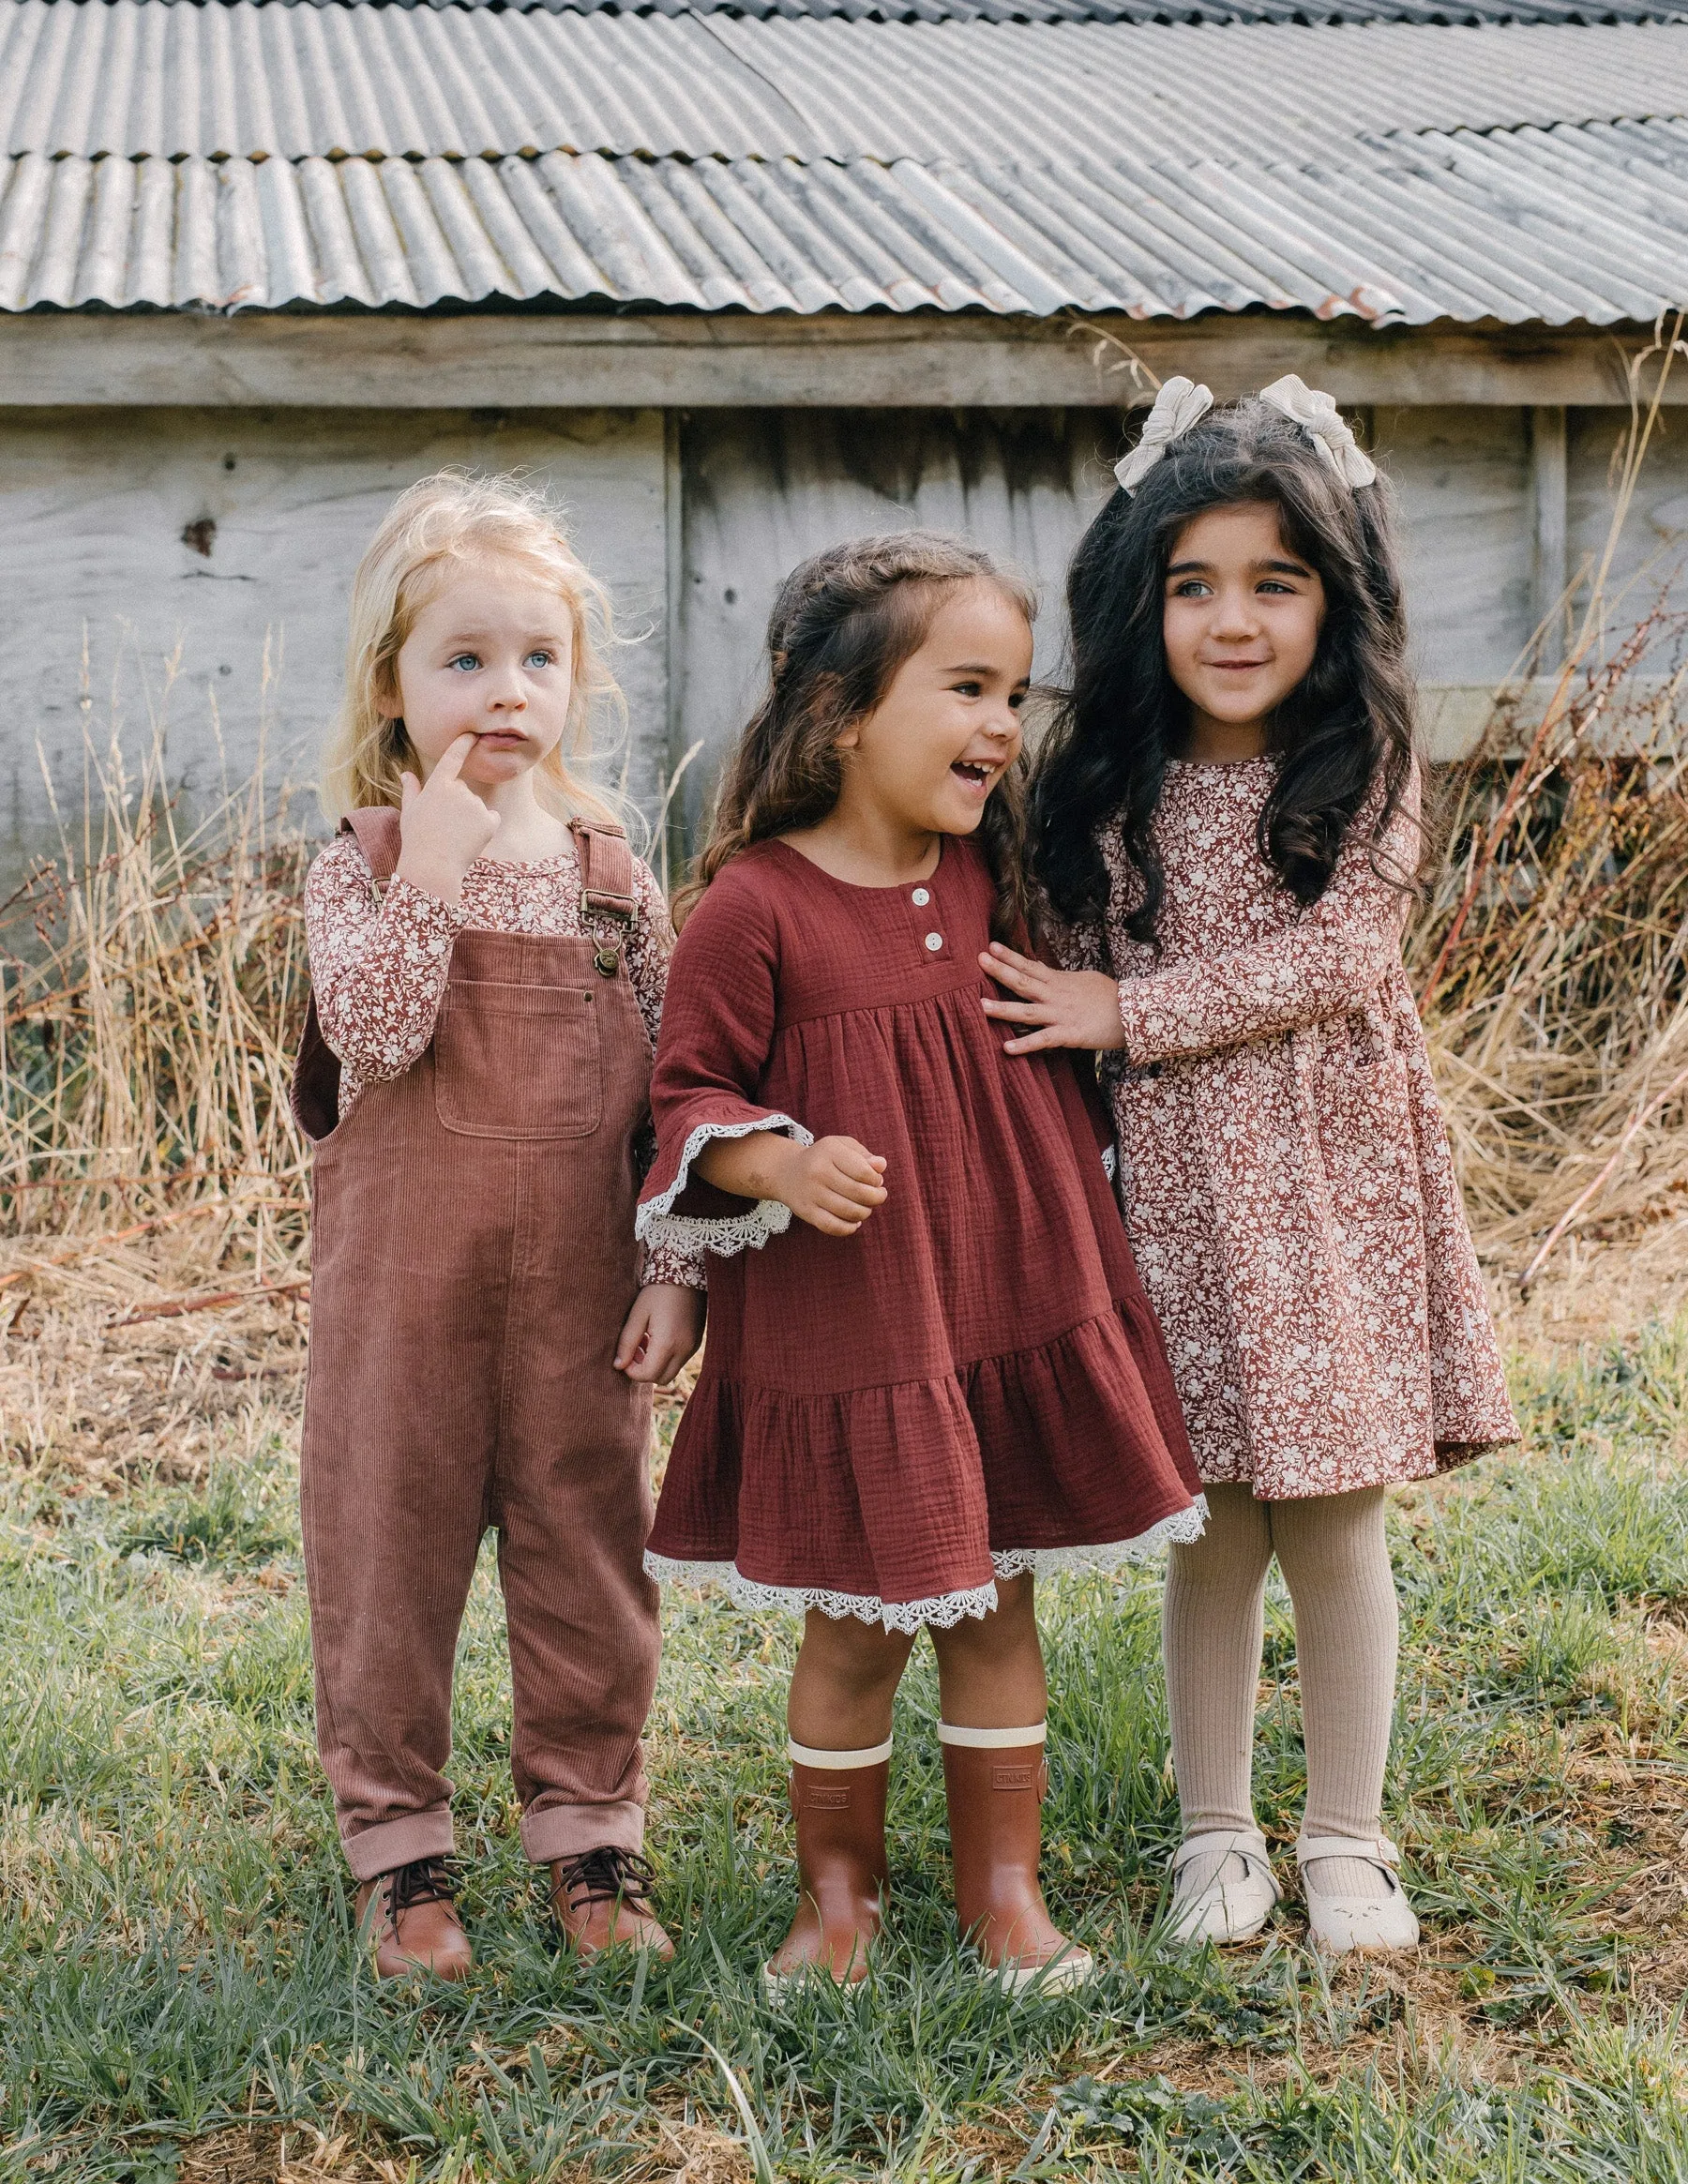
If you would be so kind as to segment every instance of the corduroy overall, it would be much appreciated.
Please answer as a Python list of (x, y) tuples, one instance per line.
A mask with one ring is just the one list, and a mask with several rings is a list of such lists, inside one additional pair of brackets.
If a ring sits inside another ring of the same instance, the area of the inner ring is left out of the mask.
[[(458, 935), (431, 1045), (412, 1067), (367, 1091), (343, 1124), (337, 1122), (338, 1063), (310, 1020), (295, 1082), (294, 1107), (317, 1143), (313, 1186), (311, 1332), (301, 1464), (301, 1501), (315, 1669), (319, 1745), (351, 1870), (360, 1881), (453, 1848), (449, 1757), (452, 1672), (461, 1617), (484, 1530), (496, 1529), (515, 1697), (511, 1759), (526, 1856), (543, 1863), (603, 1845), (641, 1848), (646, 1791), (641, 1740), (659, 1659), (656, 1592), (641, 1563), (653, 1512), (647, 1468), (651, 1394), (612, 1367), (614, 1345), (639, 1288), (636, 1141), (648, 1118), (650, 1051), (618, 944), (599, 941), (469, 931)], [(602, 934), (634, 909), (631, 857), (617, 833), (577, 825), (587, 925)], [(399, 860), (398, 813), (361, 811), (351, 821), (379, 889)]]

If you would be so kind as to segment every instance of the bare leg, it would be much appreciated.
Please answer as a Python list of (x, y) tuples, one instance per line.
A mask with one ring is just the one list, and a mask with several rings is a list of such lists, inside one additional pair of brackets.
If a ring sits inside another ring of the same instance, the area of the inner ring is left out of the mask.
[(912, 1649), (912, 1636), (864, 1624), (852, 1617), (835, 1620), (813, 1609), (808, 1613), (788, 1697), (788, 1726), (792, 1740), (803, 1745), (830, 1750), (851, 1750), (879, 1745), (891, 1734), (893, 1699)]
[(1047, 1710), (1047, 1682), (1035, 1617), (1034, 1580), (1030, 1574), (998, 1583), (999, 1608), (982, 1619), (967, 1618), (949, 1630), (932, 1631), (939, 1669), (942, 1718), (948, 1724), (985, 1728), (1028, 1727), (1043, 1723)]

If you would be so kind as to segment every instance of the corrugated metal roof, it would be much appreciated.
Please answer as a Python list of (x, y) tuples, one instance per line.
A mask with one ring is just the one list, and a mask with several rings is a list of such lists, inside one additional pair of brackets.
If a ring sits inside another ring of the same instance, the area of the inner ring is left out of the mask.
[(1688, 123), (1654, 122), (1375, 139), (1304, 162), (1102, 161), (1082, 154), (1043, 161), (641, 159), (556, 153), (490, 160), (48, 158), (34, 151), (0, 165), (0, 307), (401, 305), (544, 295), (706, 309), (1124, 310), (1144, 317), (1262, 305), (1381, 320), (1641, 321), (1688, 298)]
[[(318, 7), (339, 5), (497, 8), (664, 16), (725, 14), (761, 19), (774, 16), (885, 21), (1027, 21), (1048, 22), (1358, 24), (1389, 22), (1433, 24), (1539, 23), (1598, 24), (1688, 21), (1688, 0), (310, 0)], [(294, 5), (298, 0), (271, 0), (271, 4)]]
[(1688, 26), (1449, 28), (1392, 23), (1359, 29), (952, 23), (936, 24), (546, 14), (392, 8), (159, 5), (159, 0), (0, 0), (0, 152), (141, 157), (479, 156), (560, 151), (701, 157), (971, 159), (980, 145), (1151, 159), (1198, 146), (1213, 157), (1271, 160), (1295, 141), (1309, 148), (1361, 135), (1666, 116), (1688, 113)]

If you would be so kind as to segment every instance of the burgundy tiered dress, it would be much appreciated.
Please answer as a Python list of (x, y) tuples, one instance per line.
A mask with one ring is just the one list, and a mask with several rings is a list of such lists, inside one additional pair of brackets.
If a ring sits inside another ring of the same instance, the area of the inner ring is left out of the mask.
[[(709, 1247), (709, 1325), (703, 1368), (678, 1431), (646, 1562), (658, 1579), (724, 1583), (741, 1605), (819, 1609), (907, 1631), (989, 1611), (997, 1578), (1071, 1566), (1107, 1567), (1202, 1529), (1199, 1487), (1162, 1340), (1131, 1258), (1084, 1091), (1066, 1055), (1011, 1058), (980, 1005), (994, 884), (976, 844), (949, 837), (936, 874), (919, 887), (863, 888), (837, 881), (784, 843), (760, 843), (723, 870), (687, 922), (671, 968), (652, 1090), (659, 1152), (642, 1195), (638, 1226), (646, 1242)], [(729, 1197), (692, 1178), (689, 1168), (710, 1139), (776, 1128), (803, 1141), (846, 1134), (887, 1159), (888, 1199), (851, 1239), (827, 1237), (777, 1204)]]

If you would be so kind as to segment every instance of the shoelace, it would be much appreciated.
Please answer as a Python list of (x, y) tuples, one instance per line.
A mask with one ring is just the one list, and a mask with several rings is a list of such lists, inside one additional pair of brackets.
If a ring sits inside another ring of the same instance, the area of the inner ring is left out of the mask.
[(655, 1870), (642, 1856), (619, 1846), (604, 1845), (561, 1862), (558, 1885), (571, 1910), (578, 1911), (595, 1902), (622, 1900), (638, 1912), (648, 1913), (656, 1878)]
[(456, 1883), (451, 1862), (446, 1858), (435, 1856), (415, 1860), (395, 1869), (386, 1876), (389, 1882), (389, 1915), (395, 1919), (402, 1912), (419, 1905), (433, 1903), (455, 1903)]

